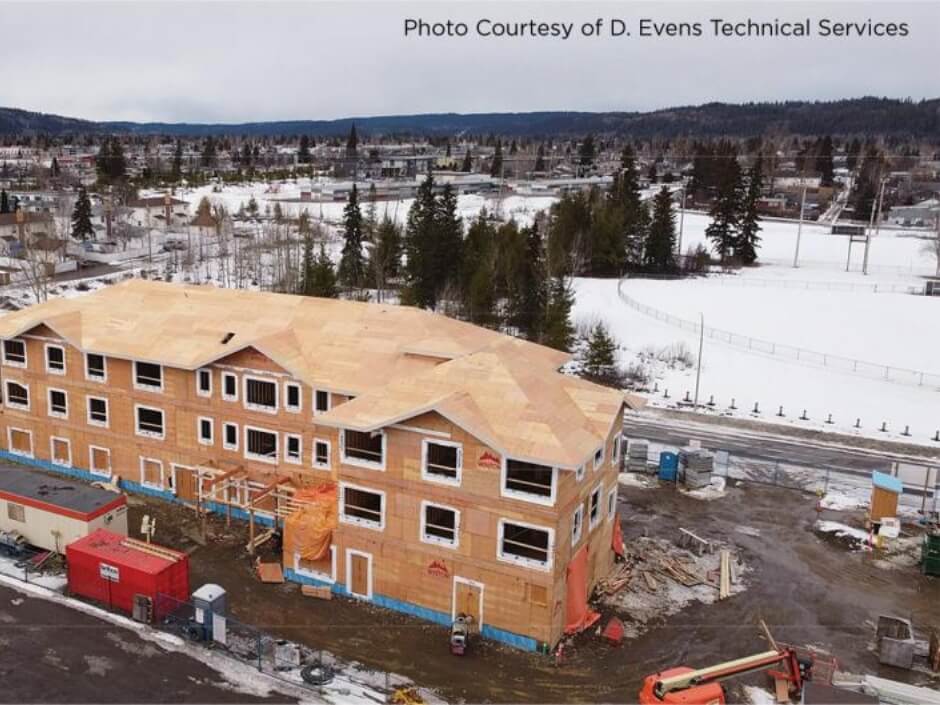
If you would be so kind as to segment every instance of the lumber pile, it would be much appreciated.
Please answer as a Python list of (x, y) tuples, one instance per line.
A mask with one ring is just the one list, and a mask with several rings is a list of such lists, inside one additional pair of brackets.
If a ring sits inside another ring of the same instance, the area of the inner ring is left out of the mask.
[(598, 582), (596, 590), (599, 595), (613, 595), (618, 593), (629, 585), (632, 577), (630, 567), (626, 564), (620, 564), (612, 573)]
[(332, 600), (332, 593), (329, 586), (323, 586), (301, 585), (301, 593), (306, 596), (324, 600)]
[(720, 554), (719, 581), (719, 599), (722, 600), (730, 596), (731, 592), (731, 568), (730, 551), (726, 550), (721, 550)]

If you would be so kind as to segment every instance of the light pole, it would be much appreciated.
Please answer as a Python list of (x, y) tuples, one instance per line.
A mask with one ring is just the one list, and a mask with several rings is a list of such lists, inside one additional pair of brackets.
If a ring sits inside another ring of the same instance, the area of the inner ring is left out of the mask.
[(694, 403), (693, 410), (697, 410), (698, 406), (701, 374), (704, 337), (704, 317), (703, 313), (700, 313), (700, 337), (697, 367), (695, 391)]
[(807, 188), (801, 176), (802, 191), (796, 243), (794, 256), (793, 267), (798, 269), (799, 265), (798, 262), (802, 228), (804, 216), (806, 192)]

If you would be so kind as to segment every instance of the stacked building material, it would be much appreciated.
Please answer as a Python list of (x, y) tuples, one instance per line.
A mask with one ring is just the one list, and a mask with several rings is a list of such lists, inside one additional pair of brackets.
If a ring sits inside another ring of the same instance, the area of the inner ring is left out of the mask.
[(626, 469), (628, 472), (641, 473), (655, 471), (655, 466), (649, 466), (648, 461), (648, 445), (647, 441), (633, 440), (628, 445), (627, 465)]
[(679, 456), (680, 476), (684, 478), (685, 485), (692, 490), (709, 486), (714, 468), (714, 455), (708, 452), (700, 449), (685, 448), (680, 451)]

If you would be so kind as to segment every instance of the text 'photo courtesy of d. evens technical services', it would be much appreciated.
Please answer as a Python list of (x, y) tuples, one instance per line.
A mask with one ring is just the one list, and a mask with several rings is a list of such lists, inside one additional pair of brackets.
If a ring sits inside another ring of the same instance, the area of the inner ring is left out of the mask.
[(122, 488), (282, 528), (285, 577), (448, 625), (461, 613), (484, 635), (531, 651), (557, 642), (564, 634), (598, 618), (587, 606), (587, 596), (612, 567), (619, 537), (616, 504), (623, 410), (641, 405), (634, 397), (558, 372), (570, 355), (422, 310), (405, 307), (131, 280), (82, 297), (49, 301), (0, 318), (3, 387), (2, 456), (91, 480), (118, 478)]

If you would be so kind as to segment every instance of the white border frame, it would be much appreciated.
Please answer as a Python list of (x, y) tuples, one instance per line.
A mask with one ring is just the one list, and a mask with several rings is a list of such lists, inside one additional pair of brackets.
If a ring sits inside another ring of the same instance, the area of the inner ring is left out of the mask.
[[(239, 424), (234, 422), (223, 422), (222, 426), (222, 446), (224, 450), (235, 451), (239, 451), (239, 439), (240, 437)], [(235, 443), (233, 444), (228, 443), (226, 430), (229, 426), (235, 429)]]
[[(281, 453), (280, 438), (280, 434), (276, 431), (260, 427), (244, 424), (243, 427), (243, 457), (247, 460), (277, 465), (280, 460)], [(273, 458), (254, 454), (249, 452), (248, 434), (250, 430), (257, 431), (269, 434), (273, 436), (275, 440), (275, 454)]]
[[(213, 391), (213, 376), (211, 368), (200, 368), (195, 371), (195, 389), (197, 397), (207, 398), (211, 398)], [(205, 391), (201, 389), (201, 377), (202, 373), (207, 373), (209, 381), (209, 389)]]
[[(298, 414), (303, 412), (303, 387), (299, 382), (291, 381), (285, 381), (283, 393), (284, 409), (286, 412)], [(288, 389), (291, 387), (297, 387), (298, 406), (293, 406), (289, 405), (289, 394)]]
[(606, 520), (609, 521), (613, 519), (617, 512), (617, 486), (613, 486), (607, 493), (607, 515)]
[[(252, 374), (242, 374), (242, 406), (247, 410), (276, 415), (280, 409), (280, 386), (277, 380)], [(271, 384), (274, 388), (274, 407), (269, 407), (258, 404), (252, 403), (248, 401), (248, 381), (253, 381)]]
[[(370, 601), (373, 599), (373, 557), (371, 553), (351, 548), (346, 548), (346, 591), (349, 596), (358, 599)], [(352, 556), (359, 556), (367, 559), (367, 594), (363, 595), (352, 591)]]
[[(314, 416), (328, 413), (332, 408), (332, 393), (328, 390), (316, 388), (312, 390), (312, 406), (311, 406)], [(318, 392), (326, 394), (327, 404), (327, 408), (324, 410), (318, 410), (316, 404)]]
[[(603, 520), (606, 512), (603, 504), (604, 498), (603, 485), (601, 482), (592, 490), (588, 498), (587, 515), (590, 530), (596, 528)], [(591, 517), (591, 507), (595, 493), (598, 499), (597, 504), (597, 514), (596, 518)]]
[[(351, 483), (341, 481), (339, 484), (339, 521), (343, 523), (379, 532), (383, 532), (386, 525), (387, 499), (386, 491)], [(345, 510), (345, 491), (347, 488), (378, 495), (381, 497), (381, 507), (380, 518), (377, 526), (374, 522), (356, 517), (346, 515)]]
[[(47, 374), (63, 376), (67, 374), (68, 363), (67, 362), (67, 352), (65, 346), (57, 343), (44, 343), (44, 358), (45, 370)], [(58, 349), (62, 352), (62, 360), (63, 368), (59, 370), (50, 367), (49, 360), (49, 351), (52, 347)]]
[[(165, 440), (166, 434), (167, 418), (166, 413), (162, 408), (134, 403), (134, 423), (135, 435), (142, 437), (159, 440)], [(161, 415), (162, 423), (161, 421), (162, 432), (160, 433), (140, 429), (139, 422), (140, 424), (139, 413), (141, 410), (158, 411)]]
[[(213, 417), (199, 416), (197, 419), (197, 441), (200, 445), (207, 446), (215, 446), (215, 435), (214, 430), (215, 426)], [(204, 439), (202, 435), (202, 424), (204, 421), (208, 421), (210, 434), (208, 439)]]
[[(303, 464), (303, 438), (302, 434), (292, 433), (284, 433), (284, 449), (283, 458), (286, 463), (301, 465)], [(295, 437), (298, 441), (298, 457), (295, 459), (290, 457), (289, 450), (289, 440)]]
[[(166, 381), (165, 366), (161, 364), (134, 360), (132, 368), (132, 385), (135, 390), (156, 393), (163, 393), (165, 388)], [(160, 385), (158, 386), (145, 384), (138, 382), (138, 364), (148, 364), (157, 366), (160, 370)]]
[(580, 483), (584, 478), (586, 474), (586, 464), (581, 464), (575, 471), (575, 479), (576, 483)]
[[(86, 421), (88, 425), (101, 428), (109, 428), (110, 418), (110, 407), (109, 398), (90, 395), (86, 395)], [(105, 405), (105, 412), (106, 420), (103, 422), (93, 419), (91, 415), (91, 400), (103, 401)]]
[[(583, 537), (584, 533), (584, 504), (579, 502), (578, 506), (572, 514), (571, 541), (572, 550), (578, 545)], [(575, 517), (578, 516), (579, 520), (578, 525), (575, 524)], [(578, 527), (577, 536), (574, 531), (576, 526)]]
[[(353, 458), (348, 457), (346, 453), (346, 441), (345, 436), (347, 429), (341, 428), (339, 433), (340, 455), (340, 459), (342, 464), (374, 470), (382, 471), (386, 471), (387, 455), (387, 434), (384, 429), (376, 432), (361, 432), (373, 435), (376, 433), (380, 434), (382, 439), (382, 459), (381, 463)], [(353, 428), (348, 430), (355, 431)]]
[[(3, 388), (4, 396), (3, 401), (5, 406), (10, 409), (29, 412), (31, 409), (31, 403), (32, 397), (29, 384), (17, 379), (5, 379)], [(26, 390), (27, 401), (25, 405), (15, 402), (11, 402), (9, 398), (9, 386), (11, 383), (20, 386)]]
[(338, 550), (336, 544), (331, 544), (329, 548), (331, 553), (331, 574), (329, 575), (306, 569), (300, 567), (300, 554), (296, 552), (293, 554), (294, 560), (294, 571), (300, 575), (304, 576), (332, 584), (336, 583)]
[[(96, 477), (111, 478), (113, 474), (112, 463), (112, 456), (111, 449), (102, 446), (90, 445), (88, 447), (89, 459), (89, 472)], [(95, 450), (107, 452), (108, 468), (107, 473), (95, 469), (93, 460)]]
[[(83, 356), (84, 376), (86, 381), (89, 381), (97, 383), (106, 383), (108, 378), (108, 371), (107, 356), (99, 353), (90, 353), (86, 352)], [(103, 376), (101, 377), (90, 375), (89, 370), (88, 359), (89, 355), (96, 355), (102, 358), (103, 372)]]
[[(606, 455), (606, 441), (601, 447), (595, 449), (593, 457), (593, 470), (596, 471), (603, 465)], [(598, 452), (601, 455), (598, 459)]]
[[(50, 435), (50, 462), (57, 465), (65, 467), (72, 467), (72, 457), (71, 440), (65, 437)], [(56, 460), (54, 450), (56, 441), (65, 442), (68, 452), (67, 462), (63, 463)]]
[[(431, 545), (444, 547), (453, 550), (459, 549), (460, 541), (460, 532), (461, 514), (460, 510), (454, 507), (440, 503), (422, 499), (420, 507), (420, 515), (419, 540), (423, 543)], [(426, 511), (428, 507), (433, 507), (450, 511), (454, 513), (454, 540), (450, 542), (436, 536), (429, 536), (425, 534), (426, 522)]]
[(614, 466), (618, 465), (621, 456), (622, 444), (622, 437), (618, 432), (614, 438), (611, 455), (611, 462)]
[[(16, 337), (3, 340), (2, 355), (3, 365), (10, 367), (24, 369), (28, 368), (28, 350), (27, 341), (21, 337)], [(8, 359), (7, 355), (6, 344), (8, 342), (20, 342), (23, 346), (23, 362), (15, 361)]]
[[(142, 456), (139, 456), (140, 484), (144, 487), (161, 490), (162, 492), (165, 488), (164, 463), (159, 459)], [(160, 484), (157, 485), (147, 482), (144, 470), (144, 462), (151, 462), (159, 464), (160, 470)]]
[[(35, 458), (35, 453), (32, 430), (19, 428), (12, 426), (7, 426), (7, 446), (10, 453), (22, 457)], [(29, 437), (29, 451), (26, 453), (21, 452), (14, 449), (12, 441), (12, 434), (14, 431), (24, 433)]]
[[(500, 497), (509, 498), (550, 507), (555, 505), (558, 489), (558, 467), (551, 467), (552, 476), (550, 496), (544, 497), (517, 490), (507, 489), (506, 484), (508, 473), (508, 464), (509, 460), (518, 460), (504, 455), (501, 462), (500, 477)], [(531, 464), (540, 465), (537, 463), (530, 463), (526, 461), (519, 460), (518, 462), (523, 462)], [(542, 467), (548, 468), (551, 466), (543, 465)]]
[[(331, 441), (328, 439), (313, 437), (312, 458), (312, 468), (319, 470), (332, 470), (332, 454)], [(316, 447), (317, 443), (322, 443), (326, 445), (327, 449), (327, 461), (325, 465), (318, 464), (316, 458), (317, 458)]]
[[(546, 572), (551, 572), (554, 560), (555, 540), (555, 533), (553, 528), (501, 517), (498, 522), (497, 547), (497, 559), (502, 562)], [(503, 553), (502, 547), (504, 538), (504, 528), (506, 524), (511, 524), (548, 533), (547, 558), (547, 564), (535, 560)]]
[[(52, 418), (65, 419), (69, 419), (69, 413), (70, 407), (68, 391), (60, 388), (48, 387), (46, 400), (47, 406), (47, 416)], [(66, 409), (64, 413), (53, 411), (51, 396), (53, 392), (58, 392), (63, 394), (65, 398), (65, 407)]]
[[(437, 484), (455, 487), (460, 487), (462, 481), (463, 459), (463, 450), (462, 443), (447, 440), (423, 438), (421, 449), (421, 475), (423, 480)], [(457, 449), (457, 458), (456, 477), (452, 479), (432, 474), (427, 471), (428, 444), (440, 445), (446, 447), (452, 447)]]
[[(238, 376), (235, 372), (223, 371), (221, 374), (221, 394), (223, 401), (237, 402), (239, 398), (239, 387)], [(226, 393), (226, 382), (229, 377), (235, 380), (234, 386), (235, 392), (233, 396)]]
[(484, 604), (485, 584), (481, 582), (463, 577), (455, 574), (452, 583), (452, 597), (451, 604), (452, 608), (451, 613), (452, 617), (452, 621), (456, 620), (456, 591), (458, 583), (468, 585), (480, 589), (479, 602), (479, 624), (471, 626), (478, 632), (481, 632), (484, 624)]

